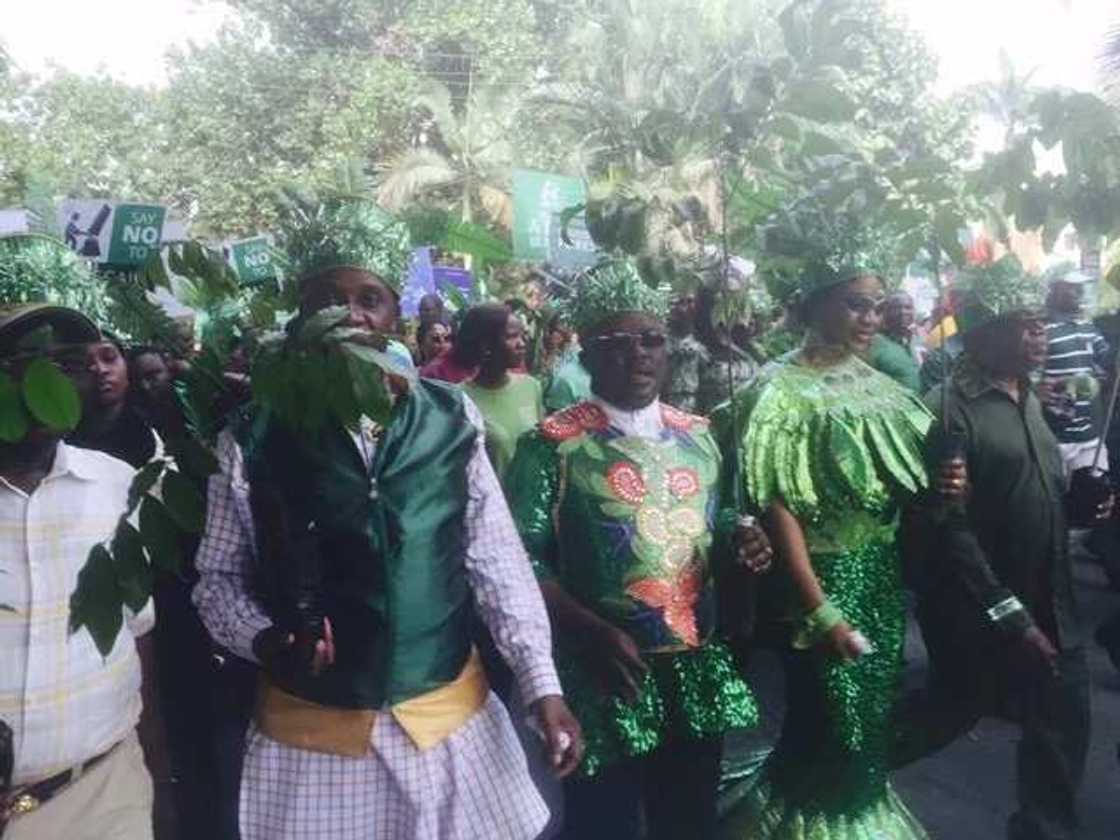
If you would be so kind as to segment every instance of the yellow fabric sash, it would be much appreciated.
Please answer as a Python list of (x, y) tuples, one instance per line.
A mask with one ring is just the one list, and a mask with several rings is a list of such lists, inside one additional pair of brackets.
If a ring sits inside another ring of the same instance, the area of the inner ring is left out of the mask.
[[(255, 718), (258, 729), (266, 736), (282, 744), (309, 751), (352, 757), (363, 757), (375, 748), (371, 735), (376, 716), (385, 713), (370, 709), (347, 709), (325, 706), (293, 695), (279, 688), (262, 674)], [(393, 706), (388, 711), (420, 750), (426, 750), (438, 744), (461, 727), (481, 708), (489, 694), (489, 685), (477, 650), (473, 650), (458, 678), (444, 686)]]

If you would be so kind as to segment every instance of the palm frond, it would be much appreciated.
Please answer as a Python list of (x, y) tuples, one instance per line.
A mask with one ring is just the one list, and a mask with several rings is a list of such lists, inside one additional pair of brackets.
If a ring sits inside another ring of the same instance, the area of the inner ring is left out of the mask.
[(1104, 46), (1099, 57), (1099, 63), (1104, 76), (1104, 87), (1115, 97), (1120, 90), (1120, 21), (1107, 32)]
[(138, 343), (157, 346), (177, 355), (186, 355), (189, 350), (186, 339), (166, 310), (150, 299), (146, 290), (129, 275), (115, 276), (110, 275), (104, 282), (109, 299), (110, 320), (114, 328), (121, 333), (122, 337)]
[(368, 172), (364, 162), (356, 158), (346, 158), (337, 165), (330, 191), (338, 197), (358, 199), (367, 198), (375, 192), (375, 182)]
[(382, 171), (377, 191), (377, 202), (389, 211), (398, 211), (426, 193), (458, 183), (463, 177), (444, 156), (432, 149), (421, 148), (408, 151), (391, 160)]

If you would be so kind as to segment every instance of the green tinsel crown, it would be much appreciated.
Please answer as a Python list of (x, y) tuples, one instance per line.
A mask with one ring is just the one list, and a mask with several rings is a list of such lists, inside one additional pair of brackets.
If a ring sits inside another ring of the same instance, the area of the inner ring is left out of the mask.
[(669, 298), (667, 292), (652, 287), (644, 281), (634, 261), (629, 258), (617, 256), (604, 259), (578, 279), (575, 291), (562, 309), (567, 319), (579, 334), (587, 334), (600, 324), (613, 317), (626, 313), (642, 313), (663, 321), (668, 316)]
[(367, 198), (328, 198), (312, 208), (290, 208), (285, 215), (281, 238), (284, 252), (282, 258), (288, 276), (298, 284), (334, 268), (350, 267), (370, 272), (399, 293), (407, 272), (412, 248), (409, 231), (405, 224)]
[(959, 327), (964, 333), (973, 330), (999, 318), (1016, 313), (1042, 313), (1045, 301), (1045, 290), (1043, 281), (1038, 276), (1026, 273), (1018, 259), (1012, 254), (1008, 254), (997, 261), (981, 265), (970, 266), (961, 272), (957, 286), (961, 296), (961, 303), (956, 318)]
[(880, 278), (889, 291), (897, 286), (905, 267), (901, 235), (887, 227), (848, 213), (833, 213), (807, 200), (776, 213), (762, 230), (760, 240), (760, 273), (765, 277), (770, 294), (785, 304), (797, 299), (804, 300), (819, 292), (861, 276), (874, 276)]
[(79, 310), (98, 323), (107, 323), (110, 301), (104, 283), (97, 278), (89, 262), (80, 258), (59, 239), (41, 233), (26, 233), (0, 237), (0, 300), (7, 304), (43, 302)]

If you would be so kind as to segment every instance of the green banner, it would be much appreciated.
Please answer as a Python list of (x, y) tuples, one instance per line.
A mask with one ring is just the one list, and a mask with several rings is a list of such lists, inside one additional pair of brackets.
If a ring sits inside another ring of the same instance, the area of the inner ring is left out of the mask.
[(120, 204), (115, 207), (107, 259), (105, 260), (108, 265), (126, 267), (143, 265), (150, 254), (159, 251), (166, 208), (155, 205)]
[(234, 242), (230, 244), (230, 261), (242, 284), (253, 285), (272, 279), (276, 273), (273, 257), (273, 247), (268, 237), (260, 236)]
[(578, 178), (549, 173), (515, 169), (512, 174), (513, 202), (513, 229), (512, 234), (514, 255), (521, 259), (533, 261), (544, 261), (549, 259), (555, 221), (562, 212), (568, 208), (585, 203), (585, 190), (583, 182)]

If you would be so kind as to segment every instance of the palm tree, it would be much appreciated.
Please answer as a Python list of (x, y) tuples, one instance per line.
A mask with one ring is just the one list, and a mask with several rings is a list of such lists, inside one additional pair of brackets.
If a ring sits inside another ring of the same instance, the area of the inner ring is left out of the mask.
[(444, 200), (456, 207), (463, 222), (472, 223), (484, 217), (504, 230), (512, 225), (512, 201), (507, 185), (514, 159), (513, 150), (507, 139), (516, 109), (509, 102), (508, 91), (492, 85), (472, 86), (460, 111), (453, 107), (451, 93), (445, 84), (432, 79), (416, 101), (430, 116), (430, 122), (420, 134), (419, 145), (395, 157), (379, 168), (377, 201), (388, 210), (397, 211), (424, 199)]
[(1099, 59), (1102, 71), (1105, 90), (1114, 101), (1120, 99), (1120, 22), (1117, 22), (1107, 33), (1105, 43)]
[(1036, 92), (1031, 82), (1038, 68), (1033, 68), (1022, 74), (1017, 71), (1007, 51), (1001, 48), (999, 52), (999, 78), (993, 82), (985, 82), (972, 86), (971, 92), (981, 112), (995, 121), (1005, 130), (1005, 148), (1009, 148), (1019, 131), (1027, 121), (1030, 107)]

